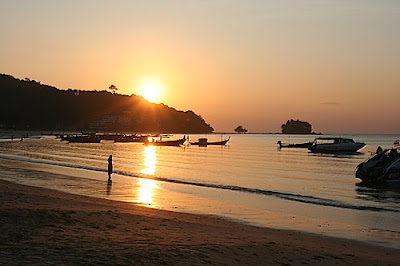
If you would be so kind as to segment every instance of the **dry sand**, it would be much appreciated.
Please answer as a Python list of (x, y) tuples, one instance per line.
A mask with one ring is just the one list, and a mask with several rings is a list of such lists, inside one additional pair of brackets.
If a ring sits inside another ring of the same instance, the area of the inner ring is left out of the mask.
[(358, 242), (314, 235), (298, 232), (255, 227), (229, 221), (216, 217), (172, 212), (147, 208), (133, 204), (74, 195), (46, 189), (20, 185), (0, 180), (0, 265), (51, 264), (86, 264), (185, 265), (201, 265), (205, 264), (228, 265), (344, 265), (393, 265), (400, 264), (399, 251)]

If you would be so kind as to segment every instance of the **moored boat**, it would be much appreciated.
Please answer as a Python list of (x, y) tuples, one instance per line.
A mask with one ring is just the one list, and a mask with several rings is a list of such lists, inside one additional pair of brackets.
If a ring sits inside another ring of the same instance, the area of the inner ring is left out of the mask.
[(174, 140), (170, 140), (166, 141), (158, 140), (150, 139), (152, 140), (146, 139), (144, 143), (145, 145), (160, 146), (179, 146), (184, 144), (187, 139), (185, 135), (182, 139)]
[(142, 143), (146, 142), (149, 136), (145, 135), (141, 136), (142, 135), (121, 135), (121, 136), (114, 138), (114, 142), (142, 142)]
[(225, 145), (229, 142), (231, 137), (228, 137), (230, 138), (220, 141), (209, 142), (207, 138), (198, 138), (200, 139), (196, 142), (190, 142), (190, 145), (197, 145), (201, 146), (214, 145)]
[(365, 143), (361, 142), (356, 142), (352, 139), (348, 138), (332, 137), (333, 138), (325, 137), (319, 137), (321, 138), (316, 138), (313, 142), (308, 148), (311, 152), (318, 153), (354, 153), (356, 152), (365, 146)]
[(63, 141), (67, 141), (71, 143), (99, 143), (102, 141), (125, 142), (123, 143), (132, 142), (139, 142), (144, 143), (149, 137), (154, 138), (160, 135), (148, 135), (126, 134), (114, 134), (102, 133), (104, 134), (96, 133), (83, 133), (81, 134), (66, 134), (68, 135), (61, 134), (57, 137)]
[(86, 135), (66, 135), (60, 136), (60, 138), (62, 141), (66, 141), (69, 143), (100, 143), (101, 140), (103, 140), (94, 134), (88, 134)]
[(363, 183), (372, 184), (378, 183), (382, 183), (395, 184), (400, 185), (400, 148), (393, 148), (380, 151), (376, 153), (366, 160), (357, 166), (355, 172), (355, 177), (361, 179)]
[(279, 148), (306, 148), (310, 147), (313, 143), (313, 142), (300, 143), (296, 144), (287, 144), (283, 143), (280, 141), (277, 142), (277, 143), (279, 146)]

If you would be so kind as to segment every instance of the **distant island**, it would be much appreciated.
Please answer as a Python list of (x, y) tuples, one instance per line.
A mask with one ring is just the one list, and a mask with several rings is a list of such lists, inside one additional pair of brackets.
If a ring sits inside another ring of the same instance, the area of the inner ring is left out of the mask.
[(239, 126), (234, 130), (236, 133), (243, 134), (248, 132), (248, 130), (242, 126), (241, 125)]
[(191, 111), (179, 111), (166, 105), (150, 103), (138, 95), (124, 95), (103, 91), (86, 91), (73, 89), (63, 90), (29, 79), (21, 80), (5, 74), (0, 74), (0, 128), (4, 129), (27, 130), (88, 130), (98, 132), (112, 131), (119, 132), (152, 133), (193, 133), (202, 134), (211, 133), (215, 130), (200, 116)]
[(289, 120), (284, 124), (281, 125), (282, 133), (283, 134), (317, 134), (312, 131), (312, 125), (308, 122), (298, 120), (294, 120), (293, 119)]

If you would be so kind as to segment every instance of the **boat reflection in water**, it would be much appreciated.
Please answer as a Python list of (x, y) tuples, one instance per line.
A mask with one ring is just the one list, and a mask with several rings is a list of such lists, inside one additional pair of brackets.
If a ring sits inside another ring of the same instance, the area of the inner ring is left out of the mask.
[[(147, 204), (152, 205), (154, 204), (153, 199), (154, 194), (154, 190), (158, 185), (158, 181), (154, 180), (141, 178), (139, 182), (138, 195), (138, 201), (143, 204)], [(156, 153), (156, 146), (145, 146), (143, 151), (144, 159), (144, 164), (145, 168), (140, 172), (143, 174), (150, 175), (154, 175), (156, 171), (157, 158)]]

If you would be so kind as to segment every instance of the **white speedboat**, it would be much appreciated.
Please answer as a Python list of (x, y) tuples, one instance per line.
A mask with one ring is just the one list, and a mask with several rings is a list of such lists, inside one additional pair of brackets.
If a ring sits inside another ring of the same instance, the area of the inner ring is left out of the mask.
[(390, 149), (387, 149), (376, 153), (372, 156), (357, 166), (355, 172), (355, 176), (363, 181), (363, 183), (379, 183), (396, 184), (396, 185), (400, 184), (400, 148), (394, 148)]
[(361, 142), (356, 142), (352, 139), (348, 138), (344, 138), (336, 137), (337, 138), (319, 137), (321, 138), (316, 138), (313, 142), (308, 148), (311, 152), (330, 153), (338, 153), (342, 152), (347, 153), (352, 153), (356, 152), (365, 146), (365, 143)]

